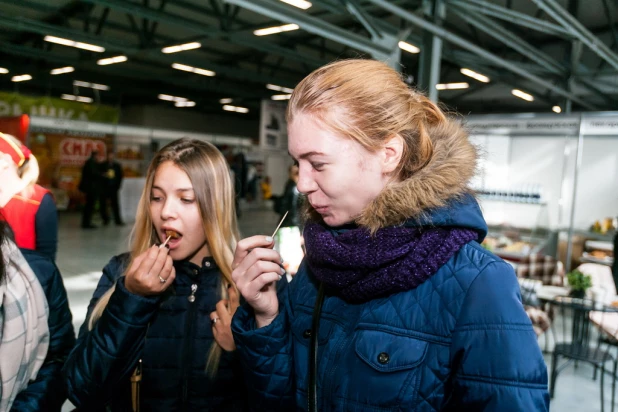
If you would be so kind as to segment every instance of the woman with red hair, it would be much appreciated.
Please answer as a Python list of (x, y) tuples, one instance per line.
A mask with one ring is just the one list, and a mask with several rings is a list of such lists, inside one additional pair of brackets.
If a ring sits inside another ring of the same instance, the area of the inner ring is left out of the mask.
[(57, 209), (52, 195), (48, 190), (36, 184), (39, 174), (38, 163), (28, 148), (11, 135), (0, 133), (0, 180), (2, 184), (0, 188), (0, 219), (5, 220), (11, 227), (15, 235), (15, 241), (20, 248), (35, 250), (53, 260), (57, 252), (58, 224)]

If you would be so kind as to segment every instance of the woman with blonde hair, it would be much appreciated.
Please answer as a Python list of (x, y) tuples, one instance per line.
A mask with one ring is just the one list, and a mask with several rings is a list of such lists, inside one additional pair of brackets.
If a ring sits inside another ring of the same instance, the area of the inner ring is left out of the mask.
[(80, 410), (149, 411), (241, 411), (245, 409), (245, 389), (239, 372), (230, 328), (231, 318), (238, 305), (238, 295), (231, 279), (231, 265), (238, 234), (234, 206), (234, 195), (226, 161), (222, 155), (212, 144), (196, 140), (180, 139), (167, 145), (156, 154), (148, 169), (145, 187), (139, 202), (130, 253), (114, 257), (103, 270), (103, 274), (89, 306), (87, 318), (80, 331), (77, 344), (64, 368), (69, 388), (69, 398)]
[(39, 169), (37, 160), (28, 148), (14, 136), (0, 133), (0, 186), (0, 219), (4, 220), (11, 226), (18, 247), (36, 251), (55, 261), (58, 237), (58, 220), (56, 204), (50, 191), (37, 184)]
[(232, 277), (248, 304), (237, 311), (232, 327), (247, 378), (250, 401), (265, 410), (356, 411), (548, 411), (547, 371), (532, 326), (522, 307), (518, 283), (512, 267), (480, 246), (488, 228), (468, 185), (476, 170), (477, 154), (461, 124), (445, 115), (435, 104), (403, 82), (400, 74), (380, 62), (368, 60), (344, 60), (319, 68), (297, 85), (288, 106), (289, 151), (299, 166), (298, 190), (307, 197), (309, 217), (304, 230), (306, 257), (288, 291), (278, 295), (273, 284), (282, 273), (271, 237), (255, 236), (240, 241), (235, 252)]

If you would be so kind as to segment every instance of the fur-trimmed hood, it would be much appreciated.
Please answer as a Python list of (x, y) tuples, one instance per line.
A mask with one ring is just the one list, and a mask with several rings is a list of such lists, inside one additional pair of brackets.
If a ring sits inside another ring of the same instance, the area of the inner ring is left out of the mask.
[[(427, 218), (432, 210), (443, 208), (449, 203), (453, 201), (461, 200), (471, 194), (468, 184), (476, 172), (478, 154), (476, 147), (469, 142), (467, 131), (456, 121), (452, 120), (435, 127), (428, 127), (428, 132), (432, 139), (433, 147), (433, 155), (427, 165), (406, 180), (390, 183), (383, 190), (363, 211), (355, 221), (357, 225), (365, 227), (374, 232), (383, 227), (401, 224), (410, 220), (427, 222)], [(306, 201), (308, 219), (321, 221), (321, 217), (313, 209)]]

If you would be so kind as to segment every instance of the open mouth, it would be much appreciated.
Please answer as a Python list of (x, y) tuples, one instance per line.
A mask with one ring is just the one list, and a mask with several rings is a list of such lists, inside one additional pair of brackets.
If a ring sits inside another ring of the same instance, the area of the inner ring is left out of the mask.
[(180, 241), (183, 235), (179, 232), (173, 229), (165, 228), (163, 229), (162, 230), (163, 238), (163, 242), (165, 242), (169, 237), (169, 241), (167, 241), (167, 245), (168, 245), (170, 249), (174, 248)]

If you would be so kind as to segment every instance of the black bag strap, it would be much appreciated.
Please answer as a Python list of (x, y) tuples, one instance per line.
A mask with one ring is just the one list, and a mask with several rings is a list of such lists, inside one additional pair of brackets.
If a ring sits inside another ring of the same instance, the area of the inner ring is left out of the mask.
[(320, 319), (324, 297), (324, 288), (323, 283), (320, 283), (317, 297), (312, 317), (312, 322), (310, 348), (308, 390), (308, 408), (309, 412), (318, 412), (317, 385), (317, 365), (318, 343), (318, 335)]

